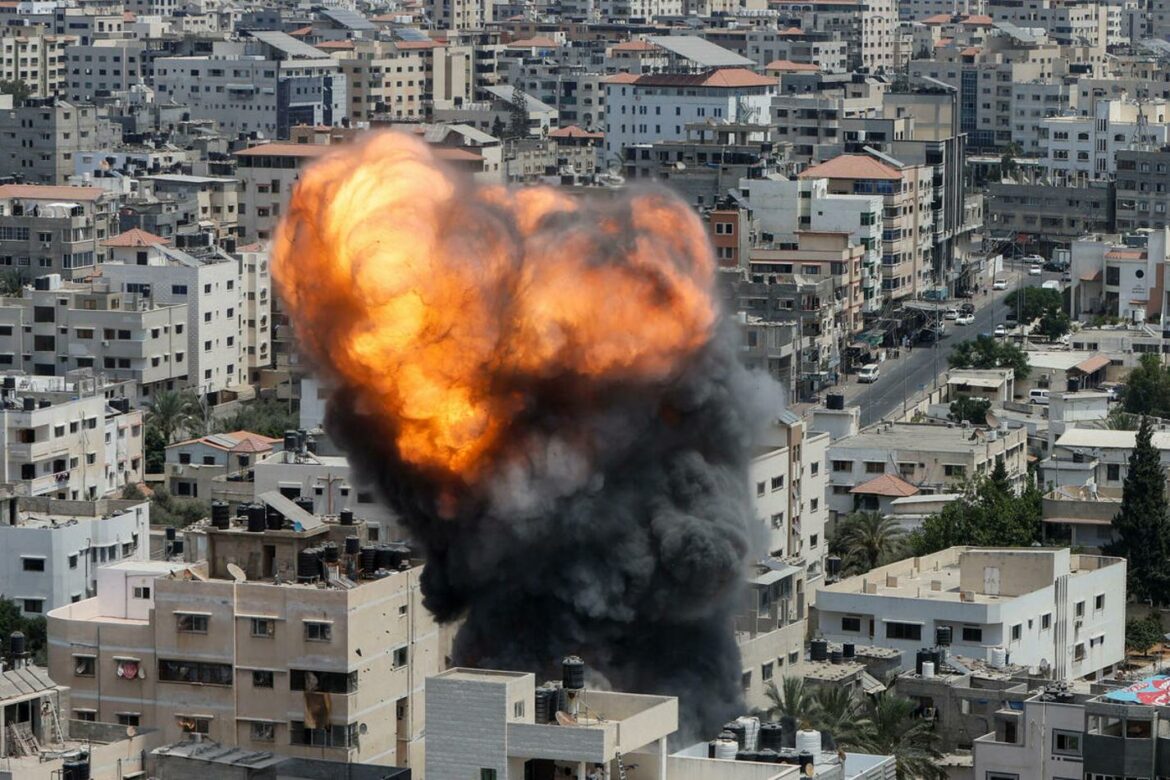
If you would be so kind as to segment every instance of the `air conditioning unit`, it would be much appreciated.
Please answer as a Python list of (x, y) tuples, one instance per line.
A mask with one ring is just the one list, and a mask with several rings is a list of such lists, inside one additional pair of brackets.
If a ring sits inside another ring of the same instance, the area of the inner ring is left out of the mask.
[(100, 344), (104, 347), (108, 347), (110, 346), (110, 342), (108, 340), (103, 340)]

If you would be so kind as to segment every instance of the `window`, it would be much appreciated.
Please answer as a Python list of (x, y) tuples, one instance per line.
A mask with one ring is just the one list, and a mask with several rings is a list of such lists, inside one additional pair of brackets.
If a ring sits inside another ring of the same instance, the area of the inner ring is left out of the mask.
[(394, 650), (392, 662), (394, 668), (400, 668), (406, 665), (408, 660), (408, 648), (404, 646)]
[(94, 677), (96, 669), (96, 658), (93, 656), (82, 656), (78, 655), (74, 657), (74, 670), (75, 676), (84, 677)]
[(22, 567), (24, 571), (33, 572), (43, 572), (45, 569), (45, 560), (42, 558), (34, 558), (26, 557), (22, 559)]
[(841, 630), (844, 632), (861, 632), (861, 618), (856, 616), (844, 616), (841, 620)]
[(1076, 618), (1083, 618), (1085, 610), (1085, 601), (1079, 601), (1075, 603), (1074, 613)]
[(151, 595), (151, 588), (148, 586), (136, 586), (133, 590), (133, 597), (136, 599), (150, 599)]
[(251, 738), (253, 741), (270, 742), (274, 741), (275, 737), (275, 727), (273, 723), (259, 722), (252, 722), (250, 729)]
[(78, 709), (74, 708), (72, 712), (73, 719), (78, 720), (92, 722), (96, 722), (96, 711), (89, 709)]
[(1105, 606), (1105, 594), (1096, 594), (1094, 601), (1094, 609), (1097, 611), (1103, 610)]
[(181, 731), (186, 734), (195, 734), (208, 735), (210, 732), (210, 719), (189, 716), (177, 715), (176, 717), (177, 723)]
[(1052, 613), (1046, 613), (1041, 616), (1041, 629), (1046, 630), (1050, 629), (1051, 625)]
[(193, 684), (231, 686), (233, 679), (233, 670), (230, 664), (191, 661), (175, 659), (158, 659), (158, 680), (162, 682), (172, 682)]
[(270, 619), (260, 618), (251, 618), (251, 636), (255, 637), (270, 638), (274, 635), (274, 621)]
[(43, 599), (23, 599), (23, 612), (28, 613), (39, 614), (43, 612)]
[(993, 771), (988, 771), (985, 776), (985, 780), (1019, 780), (1019, 775), (1014, 773), (1008, 773)]
[(741, 678), (741, 685), (744, 690), (748, 690), (751, 685), (751, 681), (752, 673), (750, 670), (742, 673)]
[(1081, 733), (1053, 729), (1053, 753), (1059, 755), (1066, 755), (1081, 756)]
[(884, 473), (884, 462), (865, 462), (865, 471), (869, 474), (880, 474)]
[(188, 294), (188, 290), (187, 285), (172, 285), (171, 291), (172, 295), (179, 296), (185, 296)]
[(209, 617), (205, 615), (185, 613), (175, 613), (177, 622), (177, 631), (183, 633), (208, 633)]
[(479, 778), (479, 780), (498, 780), (497, 771), (496, 769), (481, 768)]
[(784, 480), (784, 476), (778, 476), (776, 477), (772, 477), (770, 481), (770, 487), (773, 492), (783, 489)]
[(831, 461), (831, 468), (833, 472), (852, 472), (852, 461), (838, 460)]
[(798, 663), (800, 660), (800, 651), (793, 651), (788, 654), (788, 661), (789, 665)]
[(1074, 661), (1083, 661), (1085, 658), (1085, 647), (1084, 643), (1077, 643), (1074, 647)]
[(956, 476), (961, 477), (965, 475), (965, 466), (960, 464), (944, 464), (944, 475), (950, 477)]
[(254, 688), (274, 688), (273, 680), (274, 682), (273, 672), (269, 670), (254, 670), (252, 673), (252, 683)]
[(919, 624), (895, 622), (886, 622), (886, 639), (910, 640), (917, 641), (921, 640), (922, 626)]
[(811, 498), (810, 501), (810, 511), (815, 512), (819, 509), (819, 498)]
[(191, 453), (179, 453), (178, 457), (180, 465), (187, 465), (191, 463)]
[(978, 643), (982, 643), (982, 628), (977, 626), (962, 626), (961, 637), (963, 642)]
[(315, 671), (296, 669), (290, 669), (290, 690), (295, 691), (311, 690), (326, 693), (353, 693), (357, 691), (357, 672), (348, 673)]
[(304, 621), (304, 636), (305, 640), (314, 641), (331, 641), (332, 623), (322, 622)]
[(1107, 476), (1107, 480), (1116, 481), (1120, 479), (1120, 464), (1106, 464)]
[(78, 556), (76, 553), (69, 556), (68, 560), (68, 564), (70, 569), (76, 569), (78, 564)]
[(1010, 633), (1011, 641), (1019, 641), (1022, 637), (1022, 624), (1015, 624), (1011, 626)]
[(140, 723), (140, 713), (123, 712), (116, 714), (118, 725), (139, 727)]

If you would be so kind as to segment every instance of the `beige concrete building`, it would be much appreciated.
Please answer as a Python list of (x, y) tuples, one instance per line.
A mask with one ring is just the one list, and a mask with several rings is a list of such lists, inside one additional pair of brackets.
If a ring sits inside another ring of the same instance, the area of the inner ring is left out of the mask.
[[(423, 679), (444, 669), (445, 636), (423, 607), (419, 587), (420, 563), (397, 549), (367, 547), (364, 522), (347, 515), (322, 519), (271, 492), (249, 520), (233, 521), (224, 516), (199, 532), (206, 537), (208, 560), (200, 563), (164, 562), (118, 564), (99, 570), (98, 596), (49, 612), (49, 674), (72, 687), (73, 710), (106, 722), (123, 719), (160, 730), (163, 741), (177, 741), (187, 734), (201, 734), (224, 745), (294, 756), (393, 766), (421, 766), (424, 715)], [(354, 544), (363, 546), (361, 554), (347, 554)]]
[(376, 115), (397, 120), (420, 120), (424, 115), (424, 94), (428, 94), (426, 69), (423, 59), (428, 59), (432, 50), (422, 50), (412, 47), (403, 48), (396, 42), (376, 40), (346, 40), (322, 43), (317, 47), (329, 52), (339, 62), (347, 80), (347, 95), (349, 102), (345, 113), (353, 123), (367, 122)]
[(239, 235), (244, 239), (266, 241), (270, 238), (293, 186), (304, 167), (329, 151), (328, 145), (308, 143), (268, 143), (253, 146), (236, 152), (238, 166), (237, 177), (240, 181), (239, 208)]
[(0, 37), (0, 80), (20, 82), (26, 85), (34, 97), (48, 97), (60, 94), (66, 83), (66, 48), (77, 40), (71, 36), (46, 34), (41, 26), (7, 27), (7, 33)]

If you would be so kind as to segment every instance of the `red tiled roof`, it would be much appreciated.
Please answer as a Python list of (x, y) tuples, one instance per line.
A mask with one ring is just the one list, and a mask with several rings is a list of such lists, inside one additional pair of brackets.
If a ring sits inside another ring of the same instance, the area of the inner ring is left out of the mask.
[(811, 167), (799, 174), (799, 178), (853, 179), (870, 180), (900, 180), (904, 177), (900, 171), (868, 155), (845, 154)]
[[(270, 450), (276, 444), (281, 443), (282, 439), (266, 437), (260, 434), (242, 430), (233, 432), (197, 437), (167, 445), (168, 449), (174, 447), (200, 442), (217, 449), (228, 451), (246, 451), (257, 452)], [(228, 440), (234, 440), (233, 446), (225, 446)]]
[(1107, 259), (1126, 260), (1137, 260), (1148, 259), (1145, 251), (1138, 249), (1115, 249), (1106, 252), (1105, 256)]
[(963, 19), (961, 24), (971, 26), (994, 26), (995, 23), (992, 17), (988, 15), (970, 15)]
[(783, 36), (796, 36), (805, 34), (801, 28), (793, 26), (779, 32), (778, 35)]
[(530, 39), (523, 39), (511, 42), (506, 46), (509, 48), (555, 48), (561, 45), (554, 40), (547, 37), (535, 37)]
[(981, 51), (981, 47), (967, 47), (960, 52), (960, 56), (975, 56)]
[(603, 78), (602, 80), (607, 83), (628, 84), (633, 84), (638, 82), (639, 76), (628, 73), (618, 73)]
[(297, 157), (316, 157), (324, 155), (330, 151), (329, 146), (321, 144), (305, 144), (281, 142), (258, 144), (235, 152), (235, 156), (274, 156)]
[(809, 63), (798, 63), (788, 60), (775, 60), (765, 66), (765, 72), (815, 72), (819, 71), (819, 66)]
[(599, 132), (589, 132), (575, 125), (560, 128), (550, 131), (548, 135), (552, 138), (589, 138), (600, 139), (604, 138), (604, 134)]
[(123, 22), (135, 22), (137, 19), (136, 13), (129, 11), (123, 11)]
[(1102, 369), (1109, 365), (1111, 361), (1110, 357), (1103, 355), (1095, 355), (1074, 366), (1075, 369), (1085, 374), (1091, 374)]
[(123, 248), (152, 246), (170, 244), (168, 239), (137, 228), (133, 228), (104, 240), (103, 244), (108, 247)]
[(897, 498), (916, 495), (920, 492), (917, 487), (894, 474), (884, 474), (851, 489), (850, 494), (856, 494), (877, 495)]
[(636, 39), (622, 42), (615, 45), (611, 48), (611, 51), (618, 52), (649, 51), (658, 51), (662, 48), (645, 40)]
[(953, 17), (949, 14), (943, 13), (935, 14), (920, 20), (922, 24), (934, 26), (949, 23), (952, 21)]
[(725, 68), (699, 74), (647, 74), (638, 76), (631, 74), (616, 74), (605, 79), (608, 83), (626, 83), (641, 86), (656, 86), (669, 87), (698, 86), (722, 88), (732, 88), (766, 86), (777, 86), (776, 80), (741, 68)]
[(288, 33), (292, 37), (303, 37), (309, 35), (312, 31), (312, 26), (306, 26), (304, 27), (298, 28)]
[(942, 48), (951, 45), (953, 42), (953, 38), (943, 38), (935, 43), (935, 48)]
[(314, 45), (316, 48), (324, 50), (354, 50), (354, 44), (352, 40), (334, 40), (332, 41), (325, 41)]
[(394, 45), (397, 49), (402, 51), (440, 48), (446, 45), (444, 42), (433, 40), (425, 41), (395, 41)]
[(454, 162), (483, 162), (483, 156), (473, 151), (458, 148), (446, 147), (431, 147), (436, 158)]
[(0, 198), (23, 198), (41, 200), (97, 200), (107, 192), (103, 188), (84, 186), (68, 186), (25, 184), (0, 185)]

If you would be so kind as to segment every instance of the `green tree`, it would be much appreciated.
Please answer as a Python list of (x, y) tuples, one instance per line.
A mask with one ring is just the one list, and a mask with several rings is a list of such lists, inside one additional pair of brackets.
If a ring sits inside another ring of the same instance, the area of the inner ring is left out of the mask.
[(1106, 427), (1111, 430), (1136, 431), (1140, 425), (1140, 416), (1126, 411), (1122, 405), (1114, 405), (1110, 410), (1106, 418)]
[(1013, 344), (985, 335), (980, 335), (974, 339), (961, 342), (955, 346), (948, 359), (948, 363), (952, 368), (967, 369), (979, 369), (1012, 368), (1017, 380), (1026, 378), (1030, 372), (1030, 367), (1025, 353)]
[(778, 687), (775, 681), (769, 681), (765, 689), (765, 694), (770, 702), (767, 711), (768, 719), (777, 720), (786, 717), (794, 719), (798, 724), (802, 722), (812, 723), (817, 713), (816, 699), (810, 686), (806, 685), (803, 677), (785, 676)]
[(157, 392), (147, 406), (146, 423), (157, 430), (167, 445), (173, 443), (178, 435), (185, 431), (191, 423), (194, 408), (198, 405), (198, 401), (191, 391), (181, 391), (168, 390)]
[(160, 486), (154, 489), (151, 499), (151, 525), (173, 526), (181, 529), (210, 515), (210, 506), (208, 502), (196, 499), (177, 497), (170, 494), (165, 487)]
[(218, 430), (230, 432), (243, 430), (278, 439), (288, 430), (297, 428), (299, 423), (297, 415), (290, 410), (287, 404), (272, 398), (263, 398), (242, 404), (233, 414), (218, 422)]
[(986, 421), (986, 416), (991, 407), (991, 400), (984, 398), (964, 396), (957, 399), (950, 404), (949, 415), (951, 420), (958, 422), (967, 422), (977, 425), (984, 425)]
[(863, 715), (864, 705), (854, 690), (844, 686), (830, 685), (821, 685), (815, 688), (813, 697), (814, 703), (813, 726), (819, 730), (826, 731), (831, 734), (837, 747), (846, 750), (852, 750), (861, 747), (872, 724)]
[(1050, 341), (1056, 341), (1069, 332), (1071, 328), (1071, 321), (1069, 315), (1060, 308), (1047, 310), (1041, 317), (1037, 325), (1036, 332), (1042, 335)]
[(904, 531), (895, 520), (876, 512), (859, 511), (849, 514), (840, 522), (832, 545), (842, 553), (843, 569), (848, 573), (862, 573), (897, 559), (904, 539)]
[(149, 474), (158, 474), (163, 472), (165, 467), (165, 450), (167, 443), (162, 433), (156, 426), (147, 424), (145, 428), (144, 448), (145, 460), (145, 472)]
[(505, 139), (507, 136), (507, 127), (500, 116), (497, 115), (493, 122), (491, 130), (491, 135), (498, 139)]
[(1139, 619), (1131, 619), (1126, 622), (1125, 637), (1126, 648), (1145, 656), (1152, 647), (1163, 640), (1164, 633), (1159, 619), (1154, 615), (1150, 615), (1145, 618)]
[(7, 268), (0, 271), (0, 295), (16, 297), (21, 295), (23, 287), (26, 283), (26, 276), (24, 272), (17, 268)]
[(1000, 169), (1001, 177), (1010, 177), (1014, 175), (1018, 168), (1016, 158), (1022, 156), (1022, 150), (1019, 144), (1012, 142), (1006, 146), (1001, 157), (1001, 167)]
[(909, 546), (914, 555), (924, 555), (958, 545), (997, 547), (1023, 547), (1041, 539), (1042, 492), (1030, 480), (1018, 495), (1013, 492), (1004, 464), (1001, 460), (987, 476), (969, 482), (960, 498), (947, 504), (941, 511), (926, 518), (921, 527), (909, 535)]
[(21, 631), (26, 636), (26, 648), (34, 663), (41, 665), (47, 664), (47, 638), (46, 619), (42, 616), (24, 616), (16, 602), (0, 595), (0, 637), (6, 642), (14, 631)]
[(875, 695), (866, 701), (864, 716), (869, 721), (862, 747), (869, 753), (894, 756), (898, 780), (944, 780), (947, 776), (946, 770), (939, 765), (942, 754), (939, 748), (939, 739), (928, 722), (916, 716), (917, 705), (910, 700), (887, 691)]
[(1041, 317), (1046, 313), (1053, 310), (1060, 311), (1063, 307), (1063, 297), (1060, 291), (1041, 287), (1023, 287), (1012, 291), (1005, 299), (1005, 305), (1012, 311), (1019, 311), (1021, 323), (1031, 322)]
[(0, 94), (4, 94), (11, 95), (13, 99), (13, 105), (19, 105), (33, 95), (32, 90), (23, 80), (0, 80)]
[(1150, 415), (1163, 418), (1170, 417), (1170, 368), (1163, 366), (1158, 355), (1151, 353), (1144, 353), (1141, 357), (1138, 365), (1128, 375), (1122, 403), (1126, 412), (1138, 415)]
[(511, 138), (521, 139), (529, 137), (529, 118), (528, 107), (525, 93), (518, 88), (514, 87), (509, 110), (509, 120), (508, 133)]
[(1170, 604), (1170, 569), (1165, 565), (1170, 556), (1170, 522), (1165, 491), (1166, 475), (1160, 461), (1160, 452), (1151, 444), (1152, 428), (1148, 417), (1143, 417), (1136, 435), (1135, 445), (1129, 459), (1120, 508), (1112, 522), (1116, 539), (1102, 549), (1107, 554), (1127, 558), (1128, 594), (1136, 601), (1164, 605)]

